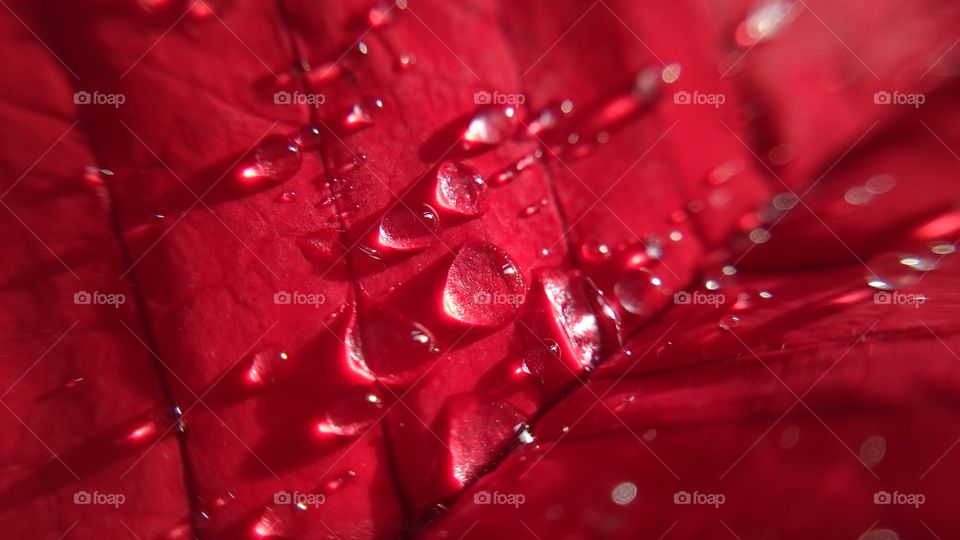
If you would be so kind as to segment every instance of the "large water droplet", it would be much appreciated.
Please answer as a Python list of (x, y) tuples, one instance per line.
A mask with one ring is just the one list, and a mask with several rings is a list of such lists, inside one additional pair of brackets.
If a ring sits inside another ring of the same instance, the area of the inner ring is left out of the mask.
[(888, 252), (873, 257), (867, 264), (868, 270), (865, 276), (868, 285), (877, 289), (886, 290), (896, 290), (914, 285), (920, 281), (924, 273), (935, 268), (937, 260), (933, 255), (924, 253), (916, 255), (912, 254)]
[(571, 361), (575, 368), (590, 370), (599, 359), (601, 351), (606, 345), (615, 344), (620, 340), (620, 322), (616, 312), (590, 280), (577, 271), (572, 272), (556, 269), (541, 271), (539, 278), (551, 315), (572, 356)]
[(646, 268), (636, 268), (624, 272), (614, 285), (614, 293), (619, 304), (627, 311), (636, 315), (646, 316), (652, 314), (654, 310), (660, 307), (669, 292), (665, 287), (661, 278)]
[(389, 309), (380, 306), (367, 308), (357, 315), (355, 323), (348, 328), (345, 339), (347, 347), (347, 360), (351, 369), (368, 380), (378, 380), (387, 384), (404, 386), (414, 383), (430, 365), (439, 358), (440, 350), (433, 334), (425, 326)]
[(379, 242), (382, 246), (401, 251), (411, 251), (424, 249), (439, 241), (438, 234), (440, 225), (438, 216), (435, 210), (427, 204), (414, 205), (412, 208), (401, 202), (395, 205), (385, 213), (381, 220), (379, 230)]
[(466, 216), (477, 216), (486, 211), (488, 207), (486, 184), (476, 169), (462, 162), (446, 161), (441, 164), (437, 171), (436, 199), (440, 207)]
[(451, 461), (450, 465), (453, 478), (460, 486), (473, 482), (502, 449), (503, 445), (516, 436), (515, 427), (526, 425), (524, 417), (517, 409), (505, 402), (477, 402), (473, 396), (457, 395), (447, 405), (449, 432), (447, 437)]
[(284, 351), (271, 348), (266, 348), (251, 355), (247, 361), (247, 367), (245, 373), (245, 379), (247, 383), (253, 386), (262, 386), (274, 382), (281, 373), (285, 366), (288, 359), (288, 354)]
[(361, 435), (368, 430), (383, 415), (385, 410), (383, 402), (379, 396), (371, 392), (365, 393), (353, 392), (350, 396), (342, 399), (327, 408), (322, 417), (315, 426), (318, 436), (352, 437)]
[(247, 165), (240, 168), (236, 178), (242, 186), (257, 187), (269, 183), (277, 183), (287, 180), (296, 174), (301, 167), (303, 158), (299, 146), (290, 138), (278, 135), (271, 135), (262, 140), (260, 144), (254, 149), (251, 162)]
[(449, 268), (443, 292), (443, 306), (446, 313), (458, 321), (468, 324), (483, 326), (500, 326), (507, 323), (515, 316), (524, 300), (525, 287), (522, 275), (516, 264), (507, 253), (495, 245), (477, 242), (471, 242), (463, 245)]
[(518, 112), (513, 106), (489, 106), (480, 109), (471, 120), (462, 136), (462, 144), (464, 148), (469, 150), (485, 146), (494, 146), (500, 144), (513, 135), (518, 123)]

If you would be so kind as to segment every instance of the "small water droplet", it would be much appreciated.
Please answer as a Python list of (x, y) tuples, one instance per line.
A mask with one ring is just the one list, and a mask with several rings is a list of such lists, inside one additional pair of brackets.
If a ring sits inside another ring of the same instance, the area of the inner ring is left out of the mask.
[(369, 98), (353, 103), (343, 118), (343, 126), (349, 130), (358, 130), (369, 126), (373, 124), (376, 116), (383, 108), (384, 105), (382, 100), (378, 98)]
[(612, 253), (610, 248), (607, 244), (598, 242), (591, 240), (585, 240), (580, 247), (580, 253), (583, 259), (587, 262), (594, 263), (598, 263), (608, 259)]
[(872, 468), (881, 462), (886, 453), (887, 445), (885, 438), (876, 434), (866, 439), (861, 446), (859, 453), (860, 460), (868, 467)]
[(441, 208), (466, 216), (476, 216), (482, 214), (488, 209), (487, 192), (487, 185), (477, 170), (463, 162), (455, 161), (446, 161), (439, 166), (437, 172), (436, 199)]
[(631, 482), (625, 482), (618, 484), (612, 491), (611, 498), (615, 504), (622, 505), (626, 505), (634, 501), (638, 492), (637, 486)]
[(738, 45), (745, 48), (753, 46), (757, 43), (771, 38), (781, 31), (782, 27), (796, 16), (796, 11), (794, 7), (794, 2), (783, 0), (770, 0), (753, 10), (743, 22), (736, 28), (735, 40)]
[(297, 239), (297, 244), (306, 259), (316, 264), (325, 265), (337, 260), (340, 255), (339, 233), (335, 230), (321, 230), (304, 236)]
[(258, 187), (266, 183), (278, 183), (287, 180), (295, 175), (301, 167), (303, 158), (299, 146), (290, 138), (279, 135), (271, 135), (262, 140), (255, 149), (250, 163), (240, 168), (237, 177), (238, 182), (243, 186)]
[(395, 15), (393, 11), (393, 3), (379, 2), (369, 8), (367, 15), (367, 20), (371, 28), (377, 29), (390, 24), (394, 21)]
[(379, 242), (382, 246), (400, 251), (409, 251), (425, 249), (439, 241), (438, 234), (440, 226), (439, 218), (435, 210), (427, 204), (416, 205), (412, 208), (400, 202), (386, 212), (381, 219), (379, 230)]
[(505, 324), (515, 316), (524, 300), (525, 287), (521, 272), (511, 257), (504, 251), (495, 245), (477, 242), (469, 242), (461, 247), (449, 268), (443, 292), (443, 304), (445, 312), (454, 319), (467, 324), (483, 326), (500, 326)]
[(519, 121), (517, 110), (511, 106), (488, 106), (480, 109), (472, 118), (462, 136), (462, 144), (465, 149), (470, 150), (480, 147), (499, 145), (513, 135)]
[(407, 53), (400, 56), (398, 64), (401, 70), (408, 70), (413, 68), (417, 61), (417, 57), (412, 54)]
[(549, 200), (546, 198), (542, 198), (535, 203), (530, 204), (520, 211), (519, 217), (524, 218), (530, 217), (535, 215), (538, 213), (549, 204)]
[(740, 317), (736, 315), (728, 314), (721, 317), (719, 323), (720, 328), (726, 331), (731, 331), (735, 328), (738, 327), (741, 321)]
[(291, 190), (285, 190), (278, 194), (275, 200), (278, 203), (289, 203), (293, 202), (296, 198), (296, 192)]
[(543, 152), (539, 149), (520, 158), (495, 175), (491, 179), (491, 184), (495, 187), (501, 187), (511, 182), (523, 171), (536, 163), (543, 156)]

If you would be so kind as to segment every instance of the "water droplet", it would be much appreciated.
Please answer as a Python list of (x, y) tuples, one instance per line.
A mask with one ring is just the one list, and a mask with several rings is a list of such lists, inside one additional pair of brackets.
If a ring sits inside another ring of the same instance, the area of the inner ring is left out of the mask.
[(522, 157), (508, 166), (500, 172), (494, 175), (491, 179), (491, 184), (495, 187), (501, 187), (513, 181), (522, 171), (535, 164), (543, 156), (543, 152), (539, 149)]
[(736, 315), (728, 314), (721, 317), (719, 323), (720, 328), (726, 331), (731, 331), (735, 328), (738, 327), (741, 321), (740, 317)]
[(735, 40), (740, 47), (750, 47), (759, 42), (774, 37), (781, 30), (785, 23), (789, 22), (797, 14), (793, 2), (782, 0), (771, 0), (754, 9), (743, 22), (736, 28)]
[(878, 435), (867, 438), (863, 443), (859, 452), (859, 458), (866, 466), (871, 468), (879, 464), (882, 460), (886, 452), (887, 446), (885, 438)]
[(570, 272), (557, 269), (550, 269), (539, 272), (538, 282), (542, 287), (553, 322), (572, 354), (571, 363), (575, 369), (590, 370), (599, 359), (601, 351), (605, 348), (619, 345), (621, 340), (620, 330), (621, 324), (616, 312), (603, 295), (589, 279), (579, 272)]
[(240, 168), (237, 177), (239, 183), (244, 186), (255, 187), (261, 186), (266, 182), (277, 183), (282, 182), (292, 177), (299, 171), (303, 160), (300, 148), (293, 140), (287, 137), (278, 135), (271, 135), (262, 140), (260, 144), (254, 150), (251, 163)]
[(276, 196), (275, 201), (278, 203), (290, 203), (294, 201), (296, 197), (296, 192), (291, 190), (285, 190)]
[(614, 293), (619, 304), (627, 311), (635, 315), (647, 316), (662, 305), (669, 291), (664, 287), (662, 279), (648, 269), (642, 268), (635, 268), (624, 272), (614, 285)]
[[(338, 401), (327, 408), (320, 420), (316, 422), (315, 428), (318, 436), (352, 437), (361, 435), (370, 429), (373, 424), (384, 414), (385, 409), (380, 398), (373, 394), (362, 395), (358, 393), (354, 393), (349, 396)], [(374, 396), (375, 400), (370, 401), (369, 396)]]
[(487, 186), (480, 174), (472, 167), (463, 162), (455, 161), (446, 161), (439, 166), (437, 172), (436, 198), (440, 207), (465, 216), (477, 216), (488, 210)]
[(885, 528), (881, 529), (873, 529), (862, 536), (860, 540), (900, 540), (900, 536), (894, 531), (890, 529)]
[(460, 394), (452, 397), (446, 406), (445, 412), (448, 416), (449, 433), (444, 434), (450, 450), (450, 470), (453, 482), (462, 486), (475, 481), (479, 475), (503, 449), (503, 445), (516, 437), (516, 426), (526, 426), (524, 418), (518, 410), (506, 402), (495, 402), (477, 401), (475, 397)]
[(942, 255), (946, 255), (955, 253), (956, 247), (954, 244), (948, 243), (935, 242), (930, 245), (930, 251), (935, 254)]
[(462, 137), (462, 144), (465, 149), (469, 150), (485, 146), (497, 146), (513, 135), (519, 121), (517, 110), (511, 106), (491, 106), (481, 108), (470, 121)]
[(439, 357), (440, 349), (432, 333), (425, 326), (389, 309), (377, 306), (363, 310), (356, 316), (355, 323), (348, 328), (345, 339), (349, 367), (356, 373), (369, 380), (378, 380), (387, 384), (404, 386), (414, 383), (426, 369)]
[(584, 261), (592, 263), (597, 263), (602, 262), (611, 256), (611, 249), (607, 244), (598, 242), (591, 240), (585, 240), (580, 247), (580, 253)]
[(438, 234), (440, 225), (438, 216), (435, 210), (427, 204), (416, 205), (412, 208), (401, 202), (395, 205), (385, 213), (381, 220), (379, 230), (379, 242), (382, 246), (400, 251), (410, 251), (424, 249), (439, 241)]
[(401, 70), (407, 70), (411, 69), (416, 63), (417, 59), (415, 55), (407, 53), (408, 54), (402, 54), (399, 58), (399, 62), (398, 64)]
[(874, 195), (866, 187), (860, 186), (855, 186), (848, 189), (845, 194), (844, 200), (851, 205), (860, 206), (867, 204), (873, 199)]
[(313, 126), (308, 126), (300, 131), (300, 133), (295, 137), (294, 141), (302, 150), (315, 149), (320, 147), (322, 143), (321, 129)]
[(524, 218), (530, 217), (538, 213), (549, 204), (549, 200), (546, 198), (542, 198), (535, 203), (529, 205), (520, 211), (519, 217)]
[(281, 373), (285, 366), (288, 359), (288, 354), (284, 351), (280, 351), (272, 348), (268, 348), (257, 352), (251, 355), (247, 362), (247, 367), (245, 373), (245, 379), (247, 383), (253, 386), (262, 386), (274, 382)]
[(306, 259), (316, 264), (323, 265), (329, 264), (337, 260), (340, 255), (339, 233), (335, 230), (322, 230), (304, 236), (297, 239), (296, 243)]
[(525, 287), (522, 275), (516, 264), (507, 253), (495, 245), (477, 242), (469, 242), (461, 247), (449, 268), (443, 292), (443, 306), (446, 313), (454, 319), (467, 324), (483, 326), (500, 326), (507, 323), (515, 316), (524, 300)]
[(753, 242), (759, 244), (766, 243), (771, 238), (771, 233), (767, 229), (763, 228), (756, 228), (751, 230), (749, 234), (749, 239)]
[(384, 105), (382, 100), (378, 98), (370, 98), (352, 104), (343, 119), (343, 126), (349, 130), (358, 130), (373, 125), (376, 114), (380, 112)]
[(394, 21), (395, 15), (393, 11), (392, 12), (394, 5), (391, 3), (381, 2), (375, 4), (368, 9), (367, 19), (370, 27), (376, 29), (390, 24)]
[(518, 434), (518, 439), (521, 444), (528, 444), (532, 443), (535, 439), (530, 430), (529, 426), (524, 424), (520, 430)]
[(888, 252), (873, 257), (867, 264), (868, 270), (865, 276), (868, 285), (874, 288), (884, 290), (896, 290), (914, 285), (920, 281), (924, 273), (935, 268), (937, 259), (931, 255), (918, 255)]
[(711, 171), (708, 176), (708, 182), (713, 185), (720, 185), (727, 182), (741, 171), (743, 167), (742, 163), (738, 161), (730, 161), (718, 166)]
[(94, 166), (85, 167), (83, 176), (84, 180), (88, 185), (95, 186), (105, 185), (107, 177), (111, 177), (114, 173), (108, 169), (101, 169)]
[(634, 501), (638, 492), (637, 486), (631, 482), (625, 482), (618, 484), (612, 491), (611, 498), (615, 504), (622, 505), (626, 505)]
[(865, 187), (868, 192), (875, 195), (885, 193), (893, 189), (896, 183), (896, 179), (891, 175), (884, 174), (875, 176), (868, 180)]

